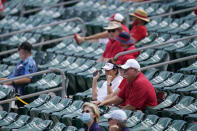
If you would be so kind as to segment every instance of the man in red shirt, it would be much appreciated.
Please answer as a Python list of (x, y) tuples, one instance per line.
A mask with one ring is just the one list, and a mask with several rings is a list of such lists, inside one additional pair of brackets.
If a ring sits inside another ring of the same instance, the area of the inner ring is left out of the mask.
[[(133, 42), (135, 41), (131, 38), (129, 33), (125, 32), (121, 32), (116, 38), (116, 40), (120, 42), (120, 44), (123, 48), (123, 51), (128, 51), (136, 49), (136, 47), (135, 47)], [(134, 52), (132, 53), (120, 56), (117, 61), (116, 64), (118, 65), (122, 65), (129, 59), (136, 59), (138, 57), (139, 53), (140, 52)]]
[(134, 38), (135, 43), (141, 40), (147, 36), (147, 29), (145, 25), (147, 21), (148, 22), (151, 20), (149, 20), (146, 12), (142, 9), (139, 9), (135, 10), (135, 12), (130, 14), (130, 15), (134, 17), (132, 17), (133, 22), (133, 26), (130, 32), (130, 34), (132, 38), (133, 40)]
[[(86, 37), (82, 37), (77, 34), (74, 35), (74, 37), (78, 44), (79, 44), (86, 41), (90, 40), (95, 41), (100, 41), (100, 39), (108, 38), (108, 33), (107, 31), (103, 31), (105, 32), (97, 33), (97, 34)], [(122, 29), (126, 32), (129, 32), (129, 30), (126, 25), (123, 24), (124, 17), (120, 14), (118, 13), (113, 14), (108, 20), (111, 21), (115, 21), (121, 24), (122, 25)]]
[(156, 106), (157, 104), (157, 102), (155, 90), (154, 88), (148, 79), (144, 76), (142, 72), (140, 72), (140, 66), (138, 62), (134, 59), (129, 59), (125, 64), (120, 67), (123, 69), (124, 69), (124, 76), (127, 80), (123, 83), (120, 84), (120, 92), (115, 96), (100, 103), (99, 106), (101, 106), (110, 104), (120, 105), (121, 103), (121, 107), (124, 109), (133, 110), (142, 110), (148, 107)]
[(108, 27), (103, 28), (108, 32), (108, 36), (109, 40), (106, 46), (103, 54), (102, 57), (97, 60), (97, 62), (102, 62), (102, 61), (106, 62), (110, 59), (114, 57), (115, 55), (123, 50), (123, 48), (117, 40), (115, 40), (115, 37), (119, 35), (122, 31), (122, 27), (120, 23), (113, 21), (109, 23)]

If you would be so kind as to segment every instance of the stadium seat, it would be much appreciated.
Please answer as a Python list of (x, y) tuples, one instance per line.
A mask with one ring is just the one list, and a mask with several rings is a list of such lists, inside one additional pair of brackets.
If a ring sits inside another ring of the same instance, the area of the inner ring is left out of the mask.
[(173, 120), (173, 122), (167, 127), (166, 131), (170, 131), (174, 130), (179, 131), (183, 130), (184, 126), (185, 126), (186, 122), (182, 120)]
[(150, 70), (145, 70), (147, 71), (143, 74), (149, 79), (147, 80), (151, 80), (153, 78), (157, 75), (158, 75), (158, 72), (160, 72), (156, 69), (148, 69)]
[(154, 55), (155, 50), (153, 49), (148, 49), (146, 50), (139, 55), (136, 59), (138, 62), (142, 62), (145, 61)]
[(134, 112), (132, 116), (128, 118), (126, 125), (126, 126), (130, 128), (133, 127), (139, 123), (140, 123), (144, 116), (144, 113), (140, 111), (135, 111), (137, 112)]
[(185, 130), (190, 131), (195, 131), (197, 128), (197, 124), (195, 123), (192, 123), (188, 124), (188, 125), (185, 129)]
[(57, 104), (60, 102), (61, 98), (62, 97), (57, 96), (53, 96), (55, 97), (52, 97), (49, 101), (38, 107), (34, 108), (33, 107), (30, 111), (30, 115), (33, 117), (37, 117), (40, 113), (40, 112), (45, 110), (49, 110), (56, 107), (56, 103)]
[(75, 63), (73, 62), (77, 59), (75, 58), (77, 57), (69, 56), (66, 58), (67, 59), (63, 61), (59, 64), (54, 66), (54, 68), (60, 68), (61, 69), (66, 67), (73, 63)]
[(164, 81), (167, 79), (169, 78), (167, 77), (169, 77), (173, 74), (171, 72), (165, 71), (160, 71), (158, 75), (151, 80), (151, 82), (153, 85), (162, 83)]
[(63, 123), (58, 123), (60, 122), (56, 123), (54, 127), (48, 131), (63, 131), (67, 128), (66, 127)]
[(68, 98), (62, 98), (60, 102), (55, 105), (54, 108), (53, 108), (46, 110), (42, 110), (41, 113), (41, 117), (44, 119), (51, 119), (49, 118), (50, 114), (54, 113), (52, 112), (57, 112), (62, 110), (67, 107), (68, 107), (72, 100)]
[(18, 114), (11, 112), (9, 113), (8, 113), (6, 117), (5, 117), (1, 120), (0, 121), (0, 127), (9, 125), (15, 121), (16, 118), (17, 120)]
[(176, 102), (178, 99), (180, 95), (176, 94), (172, 94), (170, 95), (161, 103), (155, 107), (147, 107), (145, 110), (146, 113), (149, 113), (156, 114), (161, 110), (165, 108), (169, 107), (175, 104), (176, 104)]
[(6, 111), (0, 111), (0, 120), (4, 119), (6, 117), (7, 113)]
[(9, 87), (10, 86), (4, 85), (0, 85), (0, 100), (11, 98), (15, 96), (15, 90), (14, 89)]
[(29, 116), (25, 115), (20, 115), (22, 116), (18, 116), (20, 117), (11, 124), (6, 126), (3, 126), (1, 129), (1, 130), (6, 131), (11, 131), (11, 130), (20, 128), (29, 122), (30, 118)]
[(56, 112), (52, 113), (51, 118), (54, 122), (58, 122), (61, 121), (62, 116), (68, 114), (73, 113), (81, 108), (81, 107), (84, 102), (80, 100), (75, 100), (77, 101), (73, 101), (73, 103), (68, 107), (58, 112)]
[(132, 128), (130, 129), (133, 131), (145, 130), (149, 128), (154, 125), (157, 121), (159, 117), (155, 115), (147, 115), (145, 119), (143, 121), (136, 125)]

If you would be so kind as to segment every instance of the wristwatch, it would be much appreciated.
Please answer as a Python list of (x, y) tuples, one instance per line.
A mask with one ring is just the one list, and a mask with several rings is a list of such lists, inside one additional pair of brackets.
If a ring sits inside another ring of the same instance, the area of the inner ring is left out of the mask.
[(112, 86), (112, 83), (107, 83), (107, 86)]

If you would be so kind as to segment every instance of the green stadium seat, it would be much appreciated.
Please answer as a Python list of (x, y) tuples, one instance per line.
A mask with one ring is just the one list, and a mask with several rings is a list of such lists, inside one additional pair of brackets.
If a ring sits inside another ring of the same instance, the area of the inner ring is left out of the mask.
[(148, 79), (149, 80), (150, 80), (155, 77), (158, 73), (158, 70), (156, 69), (148, 69), (150, 70), (146, 70), (144, 74)]
[(3, 126), (1, 129), (1, 130), (6, 131), (11, 131), (11, 130), (20, 128), (26, 124), (27, 124), (30, 119), (30, 117), (26, 115), (22, 115), (20, 116), (19, 117), (19, 118), (11, 124), (7, 126)]
[(154, 55), (155, 50), (153, 49), (148, 49), (146, 50), (139, 55), (136, 59), (138, 62), (142, 62), (145, 61)]
[(11, 112), (12, 113), (8, 113), (6, 117), (3, 118), (5, 119), (0, 120), (0, 127), (9, 125), (15, 121), (15, 120), (18, 116), (18, 114)]
[(73, 100), (84, 100), (85, 97), (92, 94), (92, 88), (89, 88), (89, 89), (83, 92), (76, 93), (73, 97)]
[(172, 22), (165, 28), (158, 30), (160, 32), (168, 32), (175, 29), (180, 28), (178, 27), (182, 24), (183, 20), (179, 19), (176, 19)]
[(181, 81), (174, 85), (169, 87), (165, 87), (164, 90), (168, 92), (176, 92), (177, 89), (183, 88), (188, 86), (195, 82), (196, 78), (196, 76), (194, 75), (185, 75), (184, 79), (181, 80)]
[(6, 111), (0, 111), (0, 120), (4, 119), (6, 117), (7, 113)]
[(99, 48), (94, 51), (94, 52), (86, 54), (83, 56), (89, 59), (97, 59), (97, 57), (101, 57), (101, 56), (103, 53), (105, 49), (105, 45), (103, 43)]
[(195, 113), (197, 110), (197, 101), (195, 101), (195, 102), (184, 108), (174, 112), (171, 116), (173, 119), (183, 119), (184, 116), (190, 114)]
[(77, 131), (77, 128), (74, 126), (68, 126), (66, 130), (67, 131)]
[(7, 69), (2, 72), (0, 72), (0, 78), (6, 77), (10, 75), (15, 68), (15, 66), (9, 66)]
[(189, 95), (190, 93), (190, 91), (196, 91), (197, 89), (196, 90), (197, 84), (197, 82), (196, 82), (192, 84), (191, 85), (184, 88), (178, 89), (177, 92), (180, 92), (178, 93)]
[(173, 75), (166, 80), (159, 84), (155, 84), (154, 87), (156, 90), (161, 90), (163, 88), (172, 86), (176, 84), (183, 78), (183, 74), (181, 73), (174, 73)]
[(197, 98), (197, 91), (192, 91), (190, 92), (191, 96), (192, 96), (196, 98)]
[(67, 60), (61, 61), (63, 62), (55, 66), (53, 67), (55, 68), (61, 68), (61, 69), (66, 67), (73, 63), (76, 59), (76, 57), (70, 56), (69, 56), (65, 59)]
[(170, 18), (166, 18), (164, 19), (160, 22), (158, 23), (160, 24), (151, 28), (149, 28), (149, 31), (156, 31), (156, 32), (162, 29), (163, 29), (167, 28), (172, 21), (172, 19)]
[(51, 98), (50, 95), (46, 94), (44, 94), (40, 95), (37, 99), (36, 98), (33, 102), (29, 103), (29, 105), (25, 105), (25, 106), (20, 108), (19, 111), (21, 114), (27, 114), (32, 108), (36, 108), (44, 104), (45, 103)]
[(58, 123), (60, 122), (56, 123), (54, 127), (48, 131), (63, 131), (67, 128), (66, 127), (63, 123)]
[(162, 83), (164, 81), (167, 79), (169, 78), (167, 77), (169, 77), (173, 74), (171, 72), (165, 71), (160, 71), (158, 75), (154, 78), (151, 80), (151, 82), (153, 85)]
[(133, 127), (139, 123), (140, 123), (144, 116), (144, 113), (140, 111), (135, 111), (137, 112), (134, 112), (132, 116), (128, 118), (126, 125), (126, 126), (130, 128)]
[(167, 127), (168, 128), (164, 130), (169, 131), (170, 131), (174, 130), (179, 131), (183, 130), (184, 126), (186, 123), (185, 121), (181, 120), (175, 120)]
[(165, 60), (167, 57), (167, 52), (166, 52), (162, 50), (157, 50), (154, 55), (145, 61), (140, 62), (141, 65), (145, 66), (153, 64), (156, 64), (160, 62), (165, 61)]
[(156, 19), (152, 19), (146, 26), (148, 30), (154, 28), (154, 27), (159, 25), (162, 20), (162, 18), (158, 18)]
[(147, 130), (150, 131), (161, 131), (165, 129), (167, 127), (169, 127), (167, 126), (171, 123), (172, 119), (171, 118), (163, 117), (164, 118), (160, 118), (156, 124)]
[(154, 40), (154, 41), (150, 43), (151, 45), (154, 44), (159, 44), (163, 42), (165, 42), (170, 39), (170, 35), (168, 34), (162, 34), (155, 39)]
[(49, 110), (56, 107), (56, 103), (57, 104), (60, 102), (61, 98), (62, 97), (56, 96), (53, 97), (47, 102), (40, 106), (36, 108), (32, 108), (30, 111), (30, 115), (33, 117), (35, 117), (39, 115), (41, 111), (48, 110)]
[(0, 100), (11, 98), (15, 96), (15, 90), (14, 89), (9, 87), (9, 86), (4, 85), (0, 85)]
[(169, 107), (175, 104), (176, 104), (176, 102), (178, 99), (180, 95), (176, 94), (172, 94), (170, 95), (161, 103), (155, 107), (147, 107), (145, 110), (145, 112), (153, 114), (158, 114), (156, 113), (160, 112), (158, 111), (163, 109)]
[(195, 114), (188, 114), (185, 118), (186, 121), (189, 122), (196, 122), (197, 120), (197, 113), (193, 113)]
[(73, 113), (81, 108), (83, 103), (84, 103), (84, 102), (80, 100), (75, 100), (77, 101), (73, 101), (73, 103), (68, 107), (58, 112), (56, 112), (52, 113), (51, 118), (54, 122), (58, 122), (61, 121), (62, 116), (68, 114)]
[(136, 125), (132, 128), (130, 129), (133, 131), (146, 130), (148, 128), (149, 128), (154, 125), (157, 121), (159, 117), (155, 115), (147, 115), (145, 119), (143, 121)]
[(195, 62), (189, 66), (185, 68), (181, 68), (180, 71), (183, 72), (187, 72), (191, 73), (192, 71), (197, 69), (197, 62)]
[(48, 128), (52, 125), (52, 121), (50, 120), (43, 120), (39, 118), (35, 117), (36, 118), (33, 118), (31, 122), (22, 127), (17, 130), (18, 131), (25, 131), (29, 130), (34, 131), (39, 131), (48, 130)]
[(181, 32), (181, 34), (184, 34), (184, 31), (188, 30), (193, 24), (195, 22), (192, 21), (187, 21), (189, 20), (185, 21), (179, 26), (180, 27), (173, 30), (168, 31), (171, 33), (177, 33)]
[(188, 126), (184, 129), (187, 131), (196, 131), (197, 127), (197, 124), (195, 123), (192, 123), (188, 124)]
[(162, 110), (161, 114), (162, 112), (162, 116), (166, 116), (170, 117), (174, 112), (182, 109), (190, 105), (191, 103), (192, 105), (192, 103), (195, 98), (190, 96), (183, 96), (182, 98), (177, 104), (170, 108), (166, 108), (163, 110)]
[(50, 115), (54, 112), (57, 112), (62, 110), (67, 107), (68, 107), (72, 100), (68, 98), (62, 98), (60, 102), (56, 104), (53, 108), (46, 110), (41, 111), (41, 117), (44, 119), (50, 119)]

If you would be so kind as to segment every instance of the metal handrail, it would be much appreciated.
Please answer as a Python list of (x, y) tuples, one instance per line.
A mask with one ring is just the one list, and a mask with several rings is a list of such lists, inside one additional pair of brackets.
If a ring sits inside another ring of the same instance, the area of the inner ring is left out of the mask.
[(149, 1), (138, 2), (132, 3), (132, 6), (137, 6), (150, 3), (162, 1), (160, 0), (147, 0)]
[[(81, 0), (73, 0), (71, 1), (63, 2), (51, 5), (46, 6), (42, 8), (42, 7), (29, 10), (26, 11), (22, 10), (21, 15), (22, 17), (24, 14), (28, 14), (36, 12), (42, 10), (43, 8), (47, 8), (61, 6), (72, 4), (73, 4), (80, 1)], [(23, 9), (25, 7), (22, 6), (21, 8)], [(23, 1), (24, 1), (25, 0), (23, 0)]]
[(189, 56), (181, 58), (180, 58), (173, 60), (160, 63), (152, 65), (151, 65), (141, 68), (141, 71), (146, 70), (152, 68), (158, 67), (169, 64), (172, 64), (184, 61), (192, 59), (197, 58), (197, 55), (191, 55), (193, 56)]
[(82, 32), (85, 36), (86, 30), (85, 23), (84, 22), (81, 18), (77, 17), (74, 17), (74, 18), (63, 20), (56, 22), (55, 22), (48, 24), (40, 25), (36, 27), (33, 27), (29, 29), (27, 29), (16, 31), (3, 34), (0, 35), (0, 38), (9, 36), (14, 35), (18, 33), (27, 32), (34, 30), (40, 29), (48, 26), (52, 26), (68, 22), (73, 21), (80, 21), (78, 22), (82, 23), (83, 27)]
[[(40, 75), (43, 74), (53, 72), (57, 72), (61, 74), (62, 78), (62, 87), (58, 87), (57, 89), (52, 89), (44, 91), (40, 92), (42, 93), (39, 92), (28, 95), (25, 95), (20, 97), (21, 99), (26, 98), (28, 98), (28, 96), (32, 96), (32, 97), (36, 95), (39, 95), (44, 93), (48, 93), (52, 91), (60, 91), (61, 89), (61, 97), (66, 97), (67, 95), (67, 83), (65, 81), (65, 77), (66, 79), (64, 72), (61, 70), (57, 68), (53, 68), (51, 69), (45, 70), (29, 74), (16, 77), (10, 79), (2, 80), (1, 79), (0, 84), (11, 81), (27, 77)], [(13, 98), (12, 97), (12, 101), (13, 99), (15, 100), (17, 99)], [(3, 101), (0, 101), (0, 104), (2, 104), (1, 102)], [(3, 100), (6, 101), (8, 100)]]
[(176, 43), (176, 42), (188, 39), (191, 39), (197, 37), (197, 35), (191, 35), (193, 36), (188, 36), (181, 38), (173, 40), (167, 41), (168, 42), (163, 42), (159, 44), (150, 45), (146, 46), (133, 50), (121, 52), (117, 54), (116, 54), (114, 58), (117, 59), (119, 56), (132, 53), (134, 52), (141, 51), (145, 49), (153, 48), (165, 45), (170, 45), (168, 44)]

